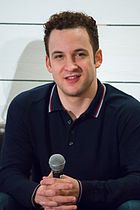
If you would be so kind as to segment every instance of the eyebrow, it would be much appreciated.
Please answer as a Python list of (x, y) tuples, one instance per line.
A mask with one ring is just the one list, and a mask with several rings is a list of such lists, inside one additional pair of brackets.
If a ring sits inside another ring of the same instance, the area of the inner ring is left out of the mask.
[(87, 52), (87, 50), (83, 48), (79, 48), (73, 51), (76, 52), (83, 51)]
[[(75, 49), (74, 51), (75, 52), (73, 53), (78, 52), (82, 51), (87, 52), (87, 50), (83, 48), (77, 48), (79, 49)], [(57, 50), (57, 51), (52, 52), (51, 56), (52, 54), (52, 56), (56, 54), (61, 54), (65, 52), (61, 51)]]
[(54, 53), (53, 51), (51, 55), (54, 56), (52, 55), (63, 53), (62, 51), (54, 51)]

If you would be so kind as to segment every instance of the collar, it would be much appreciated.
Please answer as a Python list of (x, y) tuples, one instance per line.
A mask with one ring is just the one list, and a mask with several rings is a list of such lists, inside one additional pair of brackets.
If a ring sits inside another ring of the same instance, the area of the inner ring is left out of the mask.
[[(92, 114), (94, 118), (97, 118), (98, 117), (102, 107), (104, 100), (106, 91), (106, 87), (102, 82), (101, 84), (98, 80), (98, 88), (95, 98), (93, 100), (91, 104), (91, 108), (92, 107), (92, 103), (93, 103), (93, 111), (92, 113), (94, 114)], [(95, 106), (94, 104), (95, 101)]]
[(55, 83), (54, 86), (52, 88), (49, 101), (48, 112), (58, 111), (63, 110), (63, 107), (59, 98), (57, 88)]
[[(98, 80), (98, 89), (96, 94), (89, 107), (86, 111), (86, 112), (81, 115), (90, 114), (95, 118), (97, 118), (98, 117), (102, 107), (104, 101), (106, 90), (106, 86)], [(48, 112), (60, 111), (64, 110), (58, 95), (56, 84), (54, 84), (54, 86), (52, 88), (49, 101)]]

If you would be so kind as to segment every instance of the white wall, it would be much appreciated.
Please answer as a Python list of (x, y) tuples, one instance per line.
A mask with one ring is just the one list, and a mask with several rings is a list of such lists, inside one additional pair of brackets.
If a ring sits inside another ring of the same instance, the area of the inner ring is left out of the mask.
[(63, 0), (16, 0), (0, 0), (0, 100), (0, 122), (6, 119), (7, 108), (13, 97), (22, 91), (44, 83), (45, 83), (44, 79), (48, 81), (52, 79), (51, 75), (47, 71), (45, 65), (45, 53), (43, 41), (43, 27), (42, 25), (48, 18), (53, 13), (65, 10), (74, 10), (86, 12), (86, 13), (95, 17), (99, 26), (99, 32), (100, 46), (103, 50), (104, 60), (102, 67), (98, 71), (98, 77), (103, 81), (108, 81), (113, 85), (132, 95), (140, 101), (140, 73), (139, 69), (140, 63), (140, 11), (140, 1), (138, 0), (130, 1), (132, 0), (120, 0), (116, 1), (110, 0), (69, 0), (71, 1)]

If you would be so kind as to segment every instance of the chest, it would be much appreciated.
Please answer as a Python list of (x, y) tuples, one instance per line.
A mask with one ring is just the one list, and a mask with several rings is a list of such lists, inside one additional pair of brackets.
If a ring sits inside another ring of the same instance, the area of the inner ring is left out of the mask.
[(63, 116), (58, 112), (57, 116), (49, 118), (49, 135), (51, 143), (52, 153), (59, 153), (65, 156), (66, 162), (65, 173), (74, 177), (81, 179), (91, 179), (95, 178), (102, 179), (114, 178), (119, 170), (119, 147), (117, 137), (117, 129), (116, 122), (111, 117), (108, 125), (107, 122), (108, 120), (106, 118), (98, 119), (91, 117), (80, 119), (74, 122), (71, 119), (68, 115)]

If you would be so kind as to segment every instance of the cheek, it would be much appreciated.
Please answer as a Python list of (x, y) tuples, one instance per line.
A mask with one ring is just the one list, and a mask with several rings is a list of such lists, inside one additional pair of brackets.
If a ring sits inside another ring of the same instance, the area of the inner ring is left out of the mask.
[(56, 73), (61, 71), (61, 70), (63, 66), (61, 62), (55, 62), (54, 64), (53, 62), (51, 66), (52, 72), (56, 72)]
[(81, 67), (84, 71), (89, 72), (93, 71), (91, 72), (93, 72), (95, 67), (94, 63), (90, 61), (84, 61), (86, 62), (82, 62)]
[(51, 66), (51, 70), (50, 71), (54, 79), (54, 80), (58, 80), (59, 76), (60, 78), (61, 69), (57, 66)]
[(78, 66), (83, 70), (84, 70), (88, 69), (89, 65), (89, 62), (85, 60), (77, 62), (76, 61), (77, 66)]
[(82, 63), (83, 65), (88, 66), (92, 66), (94, 63), (93, 57), (92, 59), (90, 56), (88, 58), (83, 60)]

